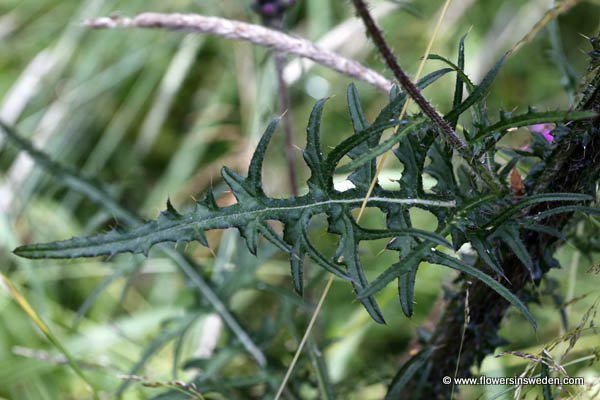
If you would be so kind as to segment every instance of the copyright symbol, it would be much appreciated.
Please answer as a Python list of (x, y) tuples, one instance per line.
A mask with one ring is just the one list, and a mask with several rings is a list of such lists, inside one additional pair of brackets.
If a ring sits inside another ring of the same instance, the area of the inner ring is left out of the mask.
[(443, 384), (448, 385), (451, 383), (451, 378), (449, 376), (445, 376), (444, 378), (443, 376), (442, 382), (443, 380)]

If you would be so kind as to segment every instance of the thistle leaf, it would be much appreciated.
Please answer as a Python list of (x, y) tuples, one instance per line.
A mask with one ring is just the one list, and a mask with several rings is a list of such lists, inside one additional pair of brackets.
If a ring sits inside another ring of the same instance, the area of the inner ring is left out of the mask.
[(519, 230), (516, 224), (505, 224), (498, 229), (497, 229), (491, 237), (500, 239), (508, 245), (508, 246), (519, 259), (527, 268), (532, 275), (533, 271), (533, 261), (527, 249), (521, 240)]
[[(343, 258), (343, 261), (347, 268), (349, 274), (353, 279), (353, 287), (357, 293), (369, 284), (368, 283), (360, 262), (356, 236), (355, 231), (356, 226), (351, 216), (343, 212), (333, 228), (341, 234), (339, 245), (336, 254), (336, 258)], [(372, 296), (359, 299), (373, 320), (384, 325), (385, 321), (377, 303)]]
[(392, 136), (382, 142), (378, 145), (370, 148), (358, 156), (355, 157), (351, 162), (340, 167), (334, 173), (342, 174), (351, 172), (374, 160), (377, 157), (391, 149), (396, 144), (404, 139), (404, 136), (414, 129), (418, 128), (421, 122), (416, 122), (400, 129)]
[(566, 121), (572, 121), (588, 119), (597, 117), (597, 113), (593, 111), (559, 111), (539, 112), (529, 111), (527, 113), (500, 119), (497, 123), (487, 127), (485, 127), (478, 131), (474, 139), (480, 139), (485, 138), (494, 132), (504, 132), (512, 128), (516, 128), (544, 123), (558, 123)]
[(402, 397), (403, 390), (406, 385), (414, 379), (413, 377), (423, 370), (428, 361), (434, 349), (424, 349), (412, 357), (399, 369), (389, 385), (388, 391), (385, 397), (385, 400), (394, 400)]
[(445, 116), (445, 120), (452, 121), (457, 120), (463, 113), (476, 103), (480, 103), (488, 94), (492, 84), (495, 79), (505, 60), (506, 56), (505, 54), (486, 74), (479, 85), (477, 85), (467, 98), (459, 106), (455, 108)]
[(495, 227), (499, 226), (517, 213), (522, 209), (538, 203), (549, 202), (587, 201), (593, 200), (593, 197), (584, 194), (572, 193), (549, 193), (547, 194), (539, 194), (525, 197), (524, 199), (510, 206), (511, 207), (488, 222), (484, 228), (491, 227)]
[[(351, 84), (347, 93), (349, 111), (354, 131), (353, 135), (343, 141), (325, 157), (320, 144), (320, 128), (326, 99), (318, 101), (311, 112), (307, 129), (307, 142), (303, 157), (310, 171), (309, 192), (299, 197), (270, 198), (262, 190), (262, 167), (267, 148), (277, 126), (278, 118), (271, 121), (260, 140), (245, 177), (227, 168), (222, 169), (223, 179), (237, 200), (237, 204), (219, 208), (211, 190), (188, 212), (178, 212), (169, 201), (166, 208), (155, 220), (143, 223), (136, 220), (128, 230), (116, 230), (85, 238), (75, 238), (59, 242), (21, 246), (15, 250), (16, 254), (31, 258), (62, 258), (108, 256), (126, 252), (147, 254), (157, 243), (199, 241), (207, 246), (205, 232), (209, 230), (234, 228), (239, 231), (251, 253), (257, 254), (261, 236), (289, 256), (293, 287), (300, 296), (303, 291), (303, 261), (307, 256), (318, 266), (351, 284), (359, 300), (375, 322), (385, 323), (383, 315), (373, 295), (397, 278), (401, 306), (407, 317), (413, 314), (414, 288), (417, 270), (423, 261), (434, 260), (479, 278), (514, 304), (515, 300), (507, 289), (484, 273), (457, 260), (444, 258), (435, 246), (453, 247), (445, 237), (452, 236), (455, 246), (461, 241), (471, 239), (483, 260), (497, 273), (503, 273), (487, 240), (497, 234), (531, 267), (525, 256), (526, 250), (518, 237), (519, 229), (524, 225), (519, 210), (540, 202), (589, 201), (591, 196), (566, 193), (559, 193), (529, 196), (516, 203), (510, 194), (488, 192), (463, 165), (454, 166), (452, 150), (436, 137), (434, 128), (420, 116), (406, 117), (402, 122), (396, 119), (406, 99), (404, 93), (397, 93), (370, 125), (366, 119), (355, 87)], [(368, 200), (368, 206), (377, 208), (386, 215), (386, 229), (368, 229), (358, 225), (351, 213), (361, 206), (367, 194), (369, 183), (375, 172), (374, 158), (396, 143), (400, 144), (395, 154), (404, 166), (397, 190), (385, 190), (377, 185)], [(398, 262), (388, 267), (372, 283), (368, 282), (360, 257), (360, 241), (390, 238), (387, 249), (398, 253)], [(326, 216), (328, 231), (337, 237), (335, 257), (326, 256), (311, 244), (309, 228), (311, 218), (318, 214)], [(346, 155), (353, 161), (341, 171), (353, 172), (350, 178), (357, 184), (354, 189), (339, 192), (332, 186), (335, 167)], [(431, 212), (437, 220), (437, 229), (430, 231), (413, 228), (410, 210), (414, 206)], [(469, 101), (478, 101), (484, 98), (496, 72), (492, 70), (470, 96), (457, 107), (456, 115), (469, 107)], [(451, 69), (433, 72), (418, 83), (421, 88), (433, 82)], [(424, 190), (423, 177), (427, 172), (438, 181), (432, 192)], [(381, 141), (383, 130), (400, 125), (396, 137)], [(583, 211), (588, 210), (579, 205), (574, 208), (553, 208), (549, 212)], [(270, 221), (277, 221), (283, 225), (283, 237), (269, 226)], [(529, 216), (526, 222), (535, 225), (535, 216)], [(468, 233), (477, 231), (482, 233), (469, 237)], [(428, 156), (431, 161), (425, 168)]]
[(401, 306), (404, 314), (409, 318), (413, 316), (414, 302), (414, 289), (418, 267), (418, 263), (417, 265), (407, 263), (405, 264), (401, 263), (401, 267), (399, 271), (398, 282), (398, 289)]
[[(453, 108), (458, 107), (462, 101), (463, 97), (463, 92), (464, 84), (467, 84), (469, 91), (473, 91), (473, 85), (466, 74), (460, 72), (464, 72), (465, 62), (465, 57), (464, 53), (465, 49), (465, 44), (464, 44), (467, 33), (461, 37), (459, 44), (458, 52), (457, 69), (457, 74), (453, 102)], [(455, 119), (450, 121), (451, 126), (455, 129), (459, 120)]]
[(537, 324), (533, 316), (517, 296), (501, 284), (483, 272), (455, 258), (441, 252), (434, 252), (429, 258), (429, 262), (435, 264), (443, 265), (472, 276), (480, 280), (496, 292), (520, 311), (535, 329), (537, 329)]
[(333, 183), (332, 178), (326, 175), (323, 167), (324, 163), (323, 155), (320, 143), (320, 127), (324, 105), (328, 99), (321, 99), (314, 106), (309, 119), (307, 130), (307, 144), (303, 154), (306, 162), (311, 171), (311, 176), (308, 181), (310, 189), (318, 188), (325, 191), (332, 187)]
[(265, 155), (269, 143), (275, 131), (280, 120), (280, 118), (276, 118), (271, 121), (260, 140), (257, 146), (250, 163), (248, 173), (247, 184), (254, 197), (264, 197), (261, 182), (262, 184), (262, 168)]
[(303, 272), (304, 268), (304, 248), (301, 241), (299, 239), (293, 249), (295, 256), (290, 258), (292, 280), (294, 287), (295, 291), (302, 297), (303, 296), (304, 276)]
[(467, 238), (479, 256), (493, 271), (507, 279), (503, 271), (499, 261), (497, 257), (491, 244), (485, 239), (476, 234), (467, 234)]
[(369, 124), (365, 115), (364, 114), (360, 101), (358, 92), (356, 86), (352, 82), (347, 89), (347, 99), (348, 107), (354, 130), (355, 133), (358, 134), (368, 128)]

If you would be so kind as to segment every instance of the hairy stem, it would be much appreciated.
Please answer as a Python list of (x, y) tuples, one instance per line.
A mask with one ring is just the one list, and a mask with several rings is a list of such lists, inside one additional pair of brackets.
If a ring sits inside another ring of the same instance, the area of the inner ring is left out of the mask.
[(370, 36), (390, 69), (403, 88), (421, 109), (445, 135), (454, 148), (463, 153), (467, 146), (454, 131), (450, 125), (442, 118), (428, 101), (423, 96), (416, 86), (402, 69), (398, 63), (395, 56), (386, 42), (381, 31), (376, 24), (371, 15), (366, 4), (363, 0), (353, 0), (357, 12), (363, 21)]

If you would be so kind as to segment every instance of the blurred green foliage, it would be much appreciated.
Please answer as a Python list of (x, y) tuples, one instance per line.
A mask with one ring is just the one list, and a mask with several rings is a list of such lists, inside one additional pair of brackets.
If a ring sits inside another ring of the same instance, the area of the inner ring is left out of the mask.
[[(244, 172), (254, 147), (267, 122), (278, 112), (273, 63), (269, 51), (219, 38), (149, 30), (86, 31), (80, 24), (84, 18), (114, 13), (130, 15), (145, 11), (192, 12), (258, 22), (247, 1), (231, 0), (126, 1), (104, 0), (61, 1), (51, 0), (5, 0), (0, 3), (0, 119), (14, 125), (53, 158), (104, 181), (125, 206), (153, 219), (169, 197), (178, 208), (185, 208), (212, 186), (223, 189), (218, 172), (222, 164)], [(23, 242), (40, 242), (83, 235), (116, 225), (112, 217), (88, 200), (60, 186), (23, 157), (0, 136), (0, 270), (15, 283), (69, 351), (76, 357), (103, 397), (110, 398), (150, 345), (158, 350), (137, 373), (150, 382), (192, 378), (197, 367), (211, 380), (240, 386), (231, 395), (260, 398), (266, 386), (276, 386), (293, 355), (321, 286), (317, 268), (313, 268), (305, 302), (292, 293), (288, 262), (271, 247), (254, 259), (234, 232), (213, 233), (207, 237), (215, 254), (194, 244), (186, 252), (205, 267), (201, 272), (259, 343), (275, 331), (275, 339), (263, 348), (272, 367), (263, 375), (227, 330), (209, 317), (215, 314), (167, 258), (124, 255), (109, 259), (34, 262), (13, 256), (10, 251)], [(410, 321), (402, 316), (393, 286), (378, 295), (389, 325), (377, 326), (368, 317), (347, 286), (335, 283), (314, 331), (339, 398), (379, 399), (421, 325), (429, 323), (430, 310), (439, 308), (440, 286), (450, 284), (454, 275), (440, 268), (421, 268), (417, 282), (415, 314)], [(488, 97), (488, 108), (525, 111), (530, 104), (548, 110), (569, 108), (573, 87), (565, 71), (581, 78), (587, 66), (588, 37), (597, 33), (600, 8), (596, 2), (581, 2), (508, 60)], [(66, 367), (56, 351), (3, 290), (0, 294), (0, 396), (15, 399), (77, 399), (91, 397), (84, 383)], [(459, 38), (466, 33), (466, 69), (475, 83), (499, 57), (531, 29), (552, 2), (547, 1), (501, 0), (454, 2), (433, 52), (454, 59)], [(290, 85), (295, 144), (303, 148), (305, 124), (316, 97), (338, 95), (329, 102), (323, 126), (323, 147), (332, 146), (351, 133), (344, 95), (349, 79), (315, 66)], [(380, 23), (401, 64), (408, 72), (414, 72), (432, 31), (440, 1), (413, 2), (418, 15), (400, 10), (386, 13)], [(599, 261), (595, 254), (582, 255), (567, 243), (557, 255), (565, 268), (551, 272), (565, 300), (585, 296), (568, 307), (570, 325), (575, 327), (598, 296), (596, 275), (588, 269)], [(316, 41), (355, 15), (347, 2), (327, 0), (301, 0), (284, 21), (287, 30)], [(535, 336), (518, 313), (508, 315), (504, 335), (512, 340), (508, 350), (535, 352), (564, 333), (559, 312), (549, 296), (540, 307), (532, 307), (541, 328)], [(282, 137), (275, 137), (266, 159), (265, 190), (269, 195), (288, 196)], [(389, 75), (358, 24), (336, 50)], [(527, 360), (509, 356), (485, 359), (482, 372), (508, 377), (522, 372)], [(298, 368), (292, 383), (295, 392), (308, 399), (319, 396), (308, 357)], [(444, 111), (451, 107), (454, 80), (448, 76), (424, 92), (434, 105)], [(380, 241), (364, 246), (363, 263), (372, 266), (374, 275), (393, 260)], [(375, 116), (388, 97), (358, 82), (368, 117)], [(586, 331), (569, 359), (598, 355), (597, 334)], [(163, 391), (133, 381), (123, 396), (128, 399), (149, 398)], [(598, 363), (589, 363), (593, 358), (575, 363), (566, 369), (573, 376), (598, 376)], [(503, 388), (464, 387), (460, 398), (492, 397)], [(102, 281), (105, 286), (79, 320), (78, 311)], [(523, 145), (529, 136), (518, 130), (509, 138), (512, 145)], [(326, 248), (331, 239), (316, 226), (316, 234)], [(172, 330), (176, 339), (161, 347), (161, 337)], [(383, 176), (393, 178), (397, 165), (390, 163)], [(203, 361), (199, 350), (214, 351), (212, 359)], [(426, 72), (442, 67), (438, 61), (428, 61)], [(367, 224), (382, 224), (377, 215), (367, 215)], [(258, 383), (245, 385), (240, 376), (253, 377)], [(197, 359), (186, 371), (181, 367), (190, 359)], [(553, 56), (559, 42), (563, 50), (560, 57)], [(434, 220), (423, 212), (423, 226)], [(112, 281), (105, 281), (114, 271), (121, 271)], [(299, 169), (304, 182), (308, 171)], [(219, 201), (230, 201), (226, 192)], [(377, 8), (387, 4), (373, 1)]]

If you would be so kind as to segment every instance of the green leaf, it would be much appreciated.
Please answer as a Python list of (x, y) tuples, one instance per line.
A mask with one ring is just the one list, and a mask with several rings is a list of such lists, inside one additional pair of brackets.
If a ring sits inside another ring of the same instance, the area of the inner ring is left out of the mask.
[(527, 249), (520, 239), (520, 233), (516, 224), (504, 224), (494, 232), (491, 238), (498, 238), (505, 242), (522, 263), (526, 266), (530, 273), (533, 273), (533, 261)]
[(221, 175), (227, 184), (230, 188), (236, 199), (238, 203), (243, 203), (247, 206), (250, 202), (254, 206), (258, 205), (256, 194), (255, 196), (254, 189), (248, 183), (246, 179), (227, 167), (223, 167), (221, 171)]
[(280, 118), (275, 118), (270, 123), (261, 138), (255, 150), (249, 166), (247, 183), (254, 196), (265, 197), (262, 188), (262, 168), (265, 155), (270, 141), (275, 131), (280, 120)]
[[(459, 64), (462, 59), (462, 65), (457, 65), (448, 59), (440, 55), (434, 54), (430, 54), (427, 59), (441, 61), (448, 65), (451, 69), (453, 71), (457, 73), (457, 81), (460, 80), (461, 82), (461, 88), (457, 93), (455, 88), (455, 97), (456, 103), (453, 102), (455, 108), (457, 106), (462, 102), (462, 83), (466, 84), (469, 91), (472, 92), (476, 87), (472, 82), (469, 77), (464, 71), (464, 40), (466, 35), (461, 38), (459, 46)], [(461, 93), (461, 97), (456, 95)], [(457, 99), (460, 97), (460, 100)]]
[(452, 160), (453, 148), (445, 142), (435, 141), (429, 149), (428, 156), (431, 161), (429, 165), (423, 170), (436, 180), (436, 184), (432, 189), (433, 192), (446, 196), (456, 196), (458, 191)]
[(443, 265), (472, 276), (478, 279), (487, 285), (520, 311), (535, 329), (537, 329), (537, 324), (533, 316), (517, 296), (501, 284), (488, 275), (478, 269), (467, 264), (460, 260), (438, 251), (431, 253), (428, 262)]
[[(464, 71), (465, 56), (464, 55), (465, 46), (464, 44), (467, 33), (461, 37), (459, 42), (458, 57), (458, 64), (456, 69), (457, 73), (453, 102), (453, 108), (458, 107), (462, 101), (463, 97), (463, 89), (465, 83), (469, 86), (469, 91), (473, 91), (473, 85), (472, 83), (463, 71)], [(448, 122), (455, 130), (459, 119), (455, 119)]]
[(352, 155), (355, 159), (358, 155), (367, 150), (363, 145), (371, 139), (375, 137), (378, 138), (385, 130), (398, 125), (400, 121), (394, 120), (381, 123), (375, 123), (367, 128), (363, 131), (344, 140), (329, 153), (325, 162), (327, 173), (332, 173), (334, 168), (344, 156), (349, 155), (355, 150), (359, 150), (362, 146), (362, 152), (358, 152), (356, 156)]
[(474, 139), (482, 139), (494, 132), (504, 132), (512, 128), (517, 128), (526, 126), (530, 126), (535, 124), (572, 121), (588, 119), (596, 117), (598, 114), (593, 111), (560, 111), (536, 112), (531, 110), (526, 113), (514, 116), (507, 117), (503, 114), (498, 122), (490, 126), (480, 129), (477, 133)]
[(427, 254), (431, 251), (431, 247), (430, 243), (425, 242), (412, 251), (403, 261), (392, 265), (379, 275), (377, 277), (374, 281), (358, 293), (357, 299), (359, 299), (371, 296), (381, 290), (394, 280), (403, 275), (411, 271), (412, 265), (418, 261), (424, 259)]
[[(398, 118), (406, 100), (406, 93), (402, 92), (400, 94), (394, 97), (386, 107), (384, 107), (373, 123), (373, 125), (377, 124), (381, 124), (390, 120)], [(448, 73), (454, 71), (450, 68), (445, 68), (433, 72), (420, 79), (416, 85), (421, 91)]]
[(251, 221), (246, 225), (240, 229), (240, 234), (246, 241), (247, 246), (249, 250), (252, 254), (256, 256), (258, 247), (259, 237), (259, 225), (262, 223), (258, 220)]
[(408, 318), (412, 317), (414, 308), (414, 289), (417, 271), (419, 262), (410, 263), (401, 261), (400, 263), (401, 267), (399, 271), (398, 280), (398, 290), (400, 302), (403, 312)]
[(484, 238), (482, 238), (475, 234), (467, 234), (467, 238), (479, 256), (493, 271), (507, 279), (500, 264), (500, 262), (495, 254), (493, 246)]
[(326, 174), (323, 167), (324, 163), (323, 155), (320, 143), (320, 128), (323, 110), (325, 102), (329, 99), (320, 99), (315, 105), (310, 115), (307, 130), (307, 144), (303, 154), (306, 162), (311, 171), (311, 176), (308, 182), (310, 188), (317, 187), (322, 190), (328, 191), (333, 186), (332, 178)]
[(401, 367), (393, 378), (388, 388), (388, 391), (385, 397), (385, 400), (394, 400), (402, 397), (405, 385), (414, 380), (415, 375), (423, 371), (425, 366), (428, 362), (433, 350), (434, 349), (424, 349), (412, 357), (405, 363)]
[(318, 252), (311, 243), (308, 234), (307, 228), (304, 224), (302, 227), (303, 243), (308, 255), (319, 265), (328, 271), (345, 280), (351, 282), (355, 283), (354, 279), (340, 268), (334, 263), (329, 261)]
[(407, 236), (425, 239), (452, 250), (452, 244), (446, 240), (443, 236), (435, 233), (413, 228), (385, 230), (368, 229), (362, 228), (356, 235), (362, 240), (375, 240), (392, 237)]
[(545, 219), (551, 216), (561, 214), (563, 213), (580, 212), (591, 215), (600, 215), (600, 208), (594, 207), (585, 206), (577, 205), (573, 205), (567, 206), (558, 207), (545, 211), (539, 213), (531, 217), (536, 221)]
[(409, 131), (406, 135), (406, 140), (394, 150), (394, 154), (403, 165), (404, 167), (399, 183), (401, 191), (405, 196), (414, 197), (424, 196), (423, 179), (423, 175), (424, 167), (428, 151), (434, 140), (433, 131), (420, 129)]
[(457, 107), (456, 107), (445, 116), (446, 121), (453, 121), (458, 119), (465, 111), (475, 104), (482, 101), (488, 94), (492, 84), (495, 79), (505, 60), (506, 56), (505, 54), (487, 73), (479, 85), (477, 85), (467, 98)]
[(359, 95), (356, 86), (352, 82), (347, 89), (347, 101), (348, 107), (352, 122), (355, 134), (358, 134), (368, 128), (369, 124), (363, 111), (360, 101)]
[(528, 196), (513, 205), (505, 211), (489, 221), (484, 228), (497, 227), (519, 212), (522, 209), (538, 203), (549, 202), (581, 201), (589, 201), (593, 199), (593, 197), (584, 194), (570, 193), (549, 193), (545, 194), (540, 194)]
[[(336, 254), (336, 258), (343, 257), (343, 261), (347, 268), (349, 274), (353, 279), (353, 287), (358, 294), (368, 283), (359, 259), (359, 249), (357, 245), (359, 241), (355, 235), (355, 224), (351, 216), (344, 212), (336, 222), (336, 229), (341, 235), (340, 240)], [(359, 299), (373, 320), (384, 325), (385, 321), (377, 303), (372, 295)]]
[(414, 129), (417, 129), (423, 122), (416, 122), (401, 128), (395, 134), (378, 145), (369, 149), (358, 157), (354, 158), (351, 162), (340, 167), (334, 173), (342, 174), (351, 172), (360, 167), (373, 160), (377, 157), (386, 152), (399, 142), (404, 139), (404, 136)]
[(293, 251), (296, 256), (290, 258), (291, 272), (293, 285), (295, 290), (301, 297), (303, 296), (304, 278), (304, 273), (303, 275), (304, 267), (304, 248), (301, 241), (299, 239), (294, 247)]
[[(358, 92), (353, 83), (348, 87), (347, 94), (347, 101), (349, 110), (353, 125), (355, 136), (360, 137), (367, 134), (367, 130), (370, 126), (363, 112), (358, 96)], [(372, 162), (350, 175), (348, 179), (357, 187), (363, 189), (368, 189), (373, 178), (376, 172), (376, 167), (375, 162)], [(371, 135), (366, 141), (361, 143), (347, 152), (347, 156), (354, 159), (362, 154), (372, 146), (377, 144), (383, 130), (378, 130)], [(329, 173), (333, 173), (332, 171), (339, 160), (332, 162), (327, 160), (331, 160), (331, 154), (328, 156), (326, 162)], [(393, 92), (397, 91), (397, 86), (390, 94), (394, 98)], [(339, 155), (343, 157), (344, 153)]]

